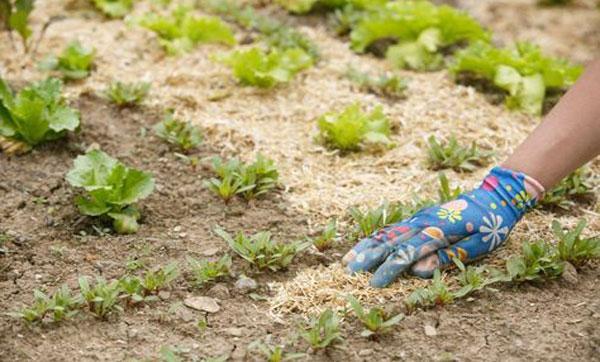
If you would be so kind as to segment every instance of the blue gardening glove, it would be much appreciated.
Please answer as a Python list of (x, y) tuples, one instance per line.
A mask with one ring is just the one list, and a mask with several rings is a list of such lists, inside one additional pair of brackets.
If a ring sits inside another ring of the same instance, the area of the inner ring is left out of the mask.
[(419, 277), (431, 277), (436, 269), (450, 265), (454, 256), (466, 263), (498, 248), (508, 237), (511, 230), (527, 211), (534, 207), (538, 199), (542, 197), (544, 189), (538, 182), (524, 174), (496, 166), (483, 181), (479, 188), (461, 195), (456, 200), (421, 210), (410, 218), (387, 227), (362, 240), (351, 250), (347, 253), (343, 260), (350, 272), (370, 271), (375, 270), (371, 285), (375, 287), (384, 287), (391, 283), (402, 273), (408, 270)]

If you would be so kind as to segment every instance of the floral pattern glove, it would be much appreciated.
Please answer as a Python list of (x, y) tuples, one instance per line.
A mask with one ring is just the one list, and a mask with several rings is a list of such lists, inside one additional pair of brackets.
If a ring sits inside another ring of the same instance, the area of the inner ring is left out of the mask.
[(476, 259), (494, 250), (504, 243), (512, 229), (527, 211), (534, 207), (543, 194), (544, 188), (532, 178), (522, 173), (495, 166), (483, 181), (479, 188), (461, 195), (455, 200), (419, 211), (410, 218), (382, 229), (361, 241), (342, 260), (350, 272), (375, 271), (370, 284), (375, 287), (384, 287), (393, 282), (402, 272), (409, 271), (420, 277), (430, 277), (436, 269), (451, 265), (454, 256), (465, 262)]

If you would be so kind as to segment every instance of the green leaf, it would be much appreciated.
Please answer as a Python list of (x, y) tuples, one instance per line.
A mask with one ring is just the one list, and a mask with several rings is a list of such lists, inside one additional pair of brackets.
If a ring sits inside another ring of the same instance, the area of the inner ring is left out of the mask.
[(93, 0), (94, 5), (103, 13), (109, 17), (114, 18), (121, 18), (128, 14), (132, 10), (133, 6), (133, 0)]
[(16, 31), (22, 38), (24, 47), (27, 49), (27, 41), (32, 33), (31, 29), (28, 24), (28, 19), (30, 14), (33, 10), (34, 6), (34, 0), (16, 0), (15, 3), (14, 12), (10, 15), (9, 20), (9, 24), (10, 28)]
[(127, 208), (119, 212), (109, 212), (107, 215), (113, 219), (114, 219), (113, 224), (114, 229), (120, 234), (133, 234), (137, 232), (139, 228), (137, 221), (141, 216), (139, 212), (135, 208), (131, 207), (127, 207)]

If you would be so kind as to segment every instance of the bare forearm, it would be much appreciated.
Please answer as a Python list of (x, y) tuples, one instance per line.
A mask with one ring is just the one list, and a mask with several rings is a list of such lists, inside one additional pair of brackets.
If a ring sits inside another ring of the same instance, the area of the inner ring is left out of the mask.
[(546, 189), (550, 188), (570, 173), (582, 165), (600, 154), (600, 59), (590, 64), (582, 76), (534, 131), (501, 166), (523, 172), (539, 181)]

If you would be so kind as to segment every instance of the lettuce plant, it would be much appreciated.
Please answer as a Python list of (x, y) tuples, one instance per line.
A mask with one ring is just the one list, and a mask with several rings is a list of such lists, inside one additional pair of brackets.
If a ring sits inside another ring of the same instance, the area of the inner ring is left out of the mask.
[(218, 43), (231, 46), (237, 44), (231, 28), (218, 17), (195, 17), (191, 8), (180, 6), (168, 16), (162, 16), (155, 13), (149, 13), (137, 20), (139, 25), (152, 31), (158, 35), (160, 43), (169, 55), (176, 55), (192, 51), (198, 45), (204, 43)]
[(520, 110), (526, 113), (537, 115), (541, 114), (546, 93), (550, 89), (562, 90), (573, 84), (584, 70), (581, 66), (574, 65), (564, 60), (545, 56), (539, 47), (529, 43), (517, 43), (515, 49), (503, 48), (498, 48), (483, 42), (477, 42), (457, 53), (450, 69), (454, 74), (470, 76), (488, 81), (506, 93), (506, 104), (508, 108)]
[(353, 28), (350, 35), (352, 48), (359, 53), (363, 52), (377, 41), (392, 39), (398, 43), (388, 49), (387, 57), (399, 67), (421, 70), (430, 70), (438, 68), (442, 63), (441, 50), (457, 44), (479, 40), (488, 41), (490, 37), (489, 33), (475, 20), (467, 14), (446, 5), (437, 6), (427, 1), (393, 1), (380, 6), (370, 7)]
[(93, 3), (97, 9), (107, 16), (111, 18), (121, 18), (128, 14), (132, 10), (133, 6), (133, 0), (93, 0)]
[(256, 46), (247, 50), (235, 51), (228, 55), (222, 58), (223, 63), (232, 69), (234, 76), (238, 79), (241, 84), (263, 88), (270, 88), (281, 83), (287, 83), (299, 72), (313, 65), (313, 59), (310, 55), (300, 48), (291, 48), (283, 50), (273, 49), (269, 53)]
[(382, 107), (378, 106), (370, 113), (363, 113), (360, 103), (356, 103), (349, 106), (340, 113), (326, 113), (317, 120), (320, 133), (319, 132), (318, 140), (332, 148), (337, 149), (344, 152), (360, 150), (364, 146), (384, 146), (391, 147), (393, 144), (389, 137), (391, 133), (391, 127), (388, 119), (383, 112)]
[(154, 188), (154, 180), (151, 174), (135, 169), (129, 168), (117, 160), (98, 150), (93, 150), (84, 155), (79, 156), (75, 159), (74, 166), (66, 176), (66, 180), (74, 187), (82, 187), (88, 195), (77, 197), (76, 202), (82, 214), (92, 216), (101, 216), (105, 215), (112, 219), (115, 230), (121, 234), (135, 233), (139, 227), (138, 222), (140, 214), (133, 204), (151, 194)]
[(191, 257), (188, 257), (188, 263), (191, 271), (195, 279), (196, 286), (202, 286), (208, 283), (228, 275), (232, 262), (231, 257), (227, 254), (215, 261), (203, 260), (202, 262)]
[(79, 128), (80, 118), (78, 111), (68, 106), (61, 94), (63, 85), (59, 79), (51, 78), (27, 86), (15, 94), (4, 80), (0, 78), (0, 136), (23, 142), (30, 147), (65, 136), (67, 131), (74, 131)]
[(12, 42), (11, 32), (16, 31), (21, 38), (23, 46), (26, 52), (29, 50), (29, 39), (32, 35), (32, 31), (29, 25), (29, 14), (33, 11), (35, 0), (0, 0), (0, 31), (7, 31)]
[(82, 297), (82, 301), (87, 305), (91, 313), (98, 318), (103, 319), (107, 318), (111, 313), (122, 312), (122, 308), (119, 303), (120, 301), (121, 286), (117, 280), (109, 282), (102, 278), (96, 278), (96, 283), (91, 287), (87, 277), (80, 277), (79, 282), (80, 292)]
[(65, 80), (78, 80), (83, 79), (89, 76), (92, 70), (95, 57), (95, 49), (84, 47), (79, 41), (72, 41), (67, 46), (58, 56), (51, 55), (45, 58), (40, 64), (40, 69), (59, 72)]

